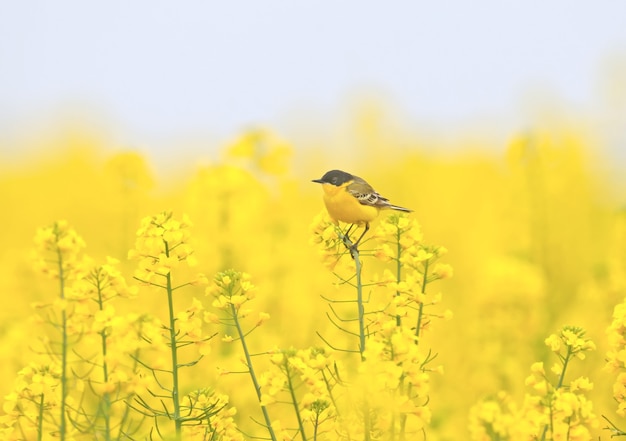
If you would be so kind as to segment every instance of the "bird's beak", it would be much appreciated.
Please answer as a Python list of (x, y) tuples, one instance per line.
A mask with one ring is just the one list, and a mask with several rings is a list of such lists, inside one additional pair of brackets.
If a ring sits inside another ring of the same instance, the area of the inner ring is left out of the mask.
[(325, 182), (321, 179), (314, 179), (316, 180), (312, 180), (312, 182), (323, 184)]

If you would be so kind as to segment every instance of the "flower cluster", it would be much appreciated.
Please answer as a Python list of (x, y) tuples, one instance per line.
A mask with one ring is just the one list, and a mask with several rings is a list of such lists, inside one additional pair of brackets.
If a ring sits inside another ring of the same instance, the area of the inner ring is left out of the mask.
[[(325, 210), (316, 215), (310, 226), (310, 230), (312, 235), (311, 240), (311, 244), (316, 245), (318, 248), (322, 262), (329, 270), (334, 270), (339, 262), (342, 261), (341, 257), (349, 253), (343, 242), (343, 232), (339, 226), (331, 220), (326, 210)], [(355, 268), (352, 263), (348, 263), (349, 269)]]
[(260, 378), (259, 383), (262, 392), (261, 403), (267, 406), (285, 402), (290, 403), (293, 408), (294, 418), (302, 434), (313, 432), (318, 435), (323, 432), (333, 429), (337, 421), (337, 410), (335, 406), (336, 397), (334, 389), (338, 381), (337, 374), (335, 370), (336, 362), (333, 352), (327, 349), (315, 347), (302, 350), (278, 350), (271, 357), (273, 368), (265, 372)]
[[(214, 279), (214, 283), (206, 288), (206, 295), (214, 297), (212, 304), (214, 308), (226, 312), (221, 317), (214, 313), (207, 311), (204, 312), (204, 320), (208, 323), (216, 323), (237, 327), (241, 325), (240, 320), (248, 317), (252, 314), (254, 310), (246, 305), (256, 297), (256, 287), (250, 282), (251, 276), (244, 272), (238, 272), (234, 270), (227, 270), (217, 274)], [(259, 327), (271, 317), (267, 312), (259, 312), (253, 329)], [(223, 337), (223, 341), (230, 342), (235, 339), (228, 334)], [(251, 329), (246, 332), (247, 334), (253, 330)]]
[(427, 245), (422, 242), (423, 238), (420, 227), (417, 221), (401, 214), (392, 214), (381, 222), (375, 233), (375, 237), (381, 245), (375, 252), (376, 257), (385, 262), (393, 262), (395, 273), (386, 268), (379, 283), (388, 287), (392, 292), (392, 297), (385, 311), (388, 315), (395, 317), (398, 324), (404, 319), (411, 317), (413, 311), (417, 311), (417, 319), (415, 334), (419, 336), (421, 332), (429, 327), (432, 318), (444, 318), (449, 320), (452, 316), (452, 312), (448, 310), (437, 314), (427, 312), (425, 308), (441, 303), (442, 296), (440, 292), (431, 293), (427, 289), (427, 285), (437, 280), (445, 279), (452, 276), (452, 266), (438, 261), (448, 252), (444, 247)]
[(553, 367), (553, 372), (560, 374), (562, 365), (565, 361), (573, 357), (579, 358), (580, 360), (584, 360), (588, 351), (597, 349), (595, 345), (590, 339), (585, 338), (585, 332), (582, 328), (569, 326), (564, 326), (558, 334), (553, 334), (546, 338), (545, 343), (550, 349), (553, 352), (558, 356), (560, 363)]
[[(215, 297), (212, 306), (219, 310), (227, 310), (232, 309), (240, 318), (244, 318), (250, 314), (251, 310), (243, 307), (246, 303), (255, 298), (256, 291), (254, 286), (250, 281), (250, 274), (239, 272), (232, 270), (227, 270), (216, 275), (214, 279), (214, 284), (206, 288), (206, 294), (211, 295)], [(211, 317), (207, 314), (207, 320), (212, 321)]]
[(86, 274), (80, 287), (76, 287), (81, 291), (82, 296), (96, 300), (99, 304), (107, 302), (117, 297), (128, 298), (136, 297), (137, 289), (135, 286), (129, 286), (121, 272), (118, 268), (119, 260), (108, 256), (104, 264), (92, 266), (87, 274)]
[(110, 335), (110, 327), (111, 321), (117, 319), (119, 315), (111, 301), (115, 298), (130, 298), (135, 297), (138, 289), (134, 286), (129, 286), (117, 267), (120, 262), (116, 259), (107, 256), (106, 263), (100, 265), (94, 264), (86, 265), (82, 275), (64, 287), (65, 293), (63, 301), (65, 310), (71, 312), (67, 318), (67, 330), (70, 335), (79, 335), (84, 338), (89, 338), (95, 334), (100, 334), (101, 336)]
[[(471, 440), (476, 441), (508, 440), (519, 439), (532, 439), (532, 430), (525, 436), (520, 436), (520, 438), (513, 438), (510, 433), (519, 421), (516, 419), (520, 411), (518, 410), (508, 394), (504, 392), (499, 392), (496, 397), (484, 400), (475, 405), (470, 409), (469, 416), (469, 431)], [(518, 423), (516, 427), (521, 427)]]
[(243, 434), (238, 430), (233, 418), (237, 412), (235, 407), (228, 407), (229, 401), (228, 396), (215, 393), (212, 389), (203, 388), (195, 391), (186, 396), (181, 407), (182, 413), (187, 420), (198, 422), (195, 424), (185, 425), (182, 432), (184, 440), (199, 441), (204, 441), (208, 439), (214, 439), (224, 441), (243, 441)]
[(66, 220), (59, 220), (51, 225), (37, 230), (34, 240), (35, 246), (35, 267), (42, 273), (47, 275), (52, 278), (59, 278), (63, 280), (74, 277), (78, 277), (84, 270), (86, 261), (82, 254), (85, 247), (85, 242), (69, 224)]
[(575, 358), (584, 359), (586, 352), (596, 349), (594, 343), (585, 337), (585, 332), (580, 328), (566, 326), (557, 334), (550, 335), (544, 342), (559, 359), (550, 370), (556, 380), (551, 380), (542, 362), (536, 362), (531, 367), (531, 374), (527, 377), (525, 382), (530, 391), (526, 396), (523, 406), (518, 409), (504, 393), (499, 394), (497, 399), (485, 400), (474, 407), (471, 412), (469, 431), (474, 441), (531, 439), (560, 440), (591, 440), (590, 428), (598, 426), (598, 421), (593, 412), (592, 402), (584, 395), (592, 390), (593, 384), (584, 376), (573, 379), (569, 383), (565, 383), (565, 375), (570, 362)]
[(416, 254), (419, 246), (423, 240), (423, 234), (419, 225), (416, 220), (401, 214), (391, 214), (380, 222), (376, 230), (374, 235), (381, 244), (375, 252), (376, 257), (385, 261), (393, 261), (399, 259), (403, 259), (403, 263), (406, 263), (407, 257), (407, 253)]
[(617, 414), (623, 417), (626, 416), (626, 300), (615, 306), (611, 324), (607, 329), (607, 333), (610, 351), (607, 354), (607, 360), (606, 369), (613, 373), (618, 373), (613, 386), (613, 395), (617, 405)]
[[(207, 287), (206, 294), (215, 297), (212, 306), (219, 310), (226, 311), (225, 315), (221, 317), (214, 313), (206, 311), (204, 313), (204, 320), (208, 323), (219, 323), (229, 325), (233, 325), (235, 316), (237, 320), (249, 317), (253, 312), (253, 308), (245, 307), (247, 303), (255, 298), (256, 294), (256, 288), (250, 281), (250, 275), (244, 272), (239, 272), (232, 270), (227, 270), (216, 275), (213, 285)], [(258, 312), (254, 328), (258, 327), (270, 319), (270, 315), (265, 312)], [(233, 341), (229, 336), (225, 336), (224, 340)]]
[[(135, 278), (147, 284), (156, 284), (163, 283), (161, 279), (168, 276), (173, 269), (184, 263), (191, 267), (197, 264), (192, 248), (189, 243), (191, 222), (184, 214), (182, 220), (176, 220), (171, 212), (163, 212), (156, 215), (146, 217), (141, 221), (141, 225), (137, 232), (135, 247), (128, 252), (128, 258), (138, 260), (138, 268), (135, 273)], [(200, 282), (203, 276), (198, 276)]]
[[(420, 345), (413, 329), (405, 325), (398, 326), (395, 320), (391, 320), (381, 313), (378, 317), (383, 321), (376, 324), (377, 331), (368, 339), (367, 348), (364, 353), (365, 360), (359, 365), (358, 372), (359, 384), (365, 401), (371, 413), (371, 431), (405, 436), (410, 434), (414, 435), (423, 430), (424, 426), (430, 422), (432, 412), (428, 406), (429, 396), (430, 373), (434, 371), (442, 373), (442, 368), (430, 366), (433, 356)], [(367, 397), (377, 397), (372, 401)]]
[(6, 428), (0, 430), (3, 439), (18, 439), (20, 433), (26, 439), (37, 439), (38, 434), (55, 432), (59, 429), (54, 423), (54, 418), (44, 419), (44, 415), (48, 415), (52, 412), (56, 412), (60, 405), (61, 399), (61, 367), (56, 363), (45, 365), (30, 363), (28, 366), (19, 371), (12, 392), (6, 396), (3, 408), (4, 414), (0, 420)]

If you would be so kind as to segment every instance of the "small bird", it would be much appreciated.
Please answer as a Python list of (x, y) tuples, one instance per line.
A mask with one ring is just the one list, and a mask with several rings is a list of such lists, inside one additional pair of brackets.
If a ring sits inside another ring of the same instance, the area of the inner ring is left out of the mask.
[(380, 195), (362, 178), (340, 170), (330, 170), (319, 179), (311, 180), (322, 185), (324, 192), (324, 202), (329, 215), (335, 223), (339, 221), (352, 224), (348, 229), (346, 236), (354, 225), (365, 225), (365, 228), (359, 239), (350, 247), (355, 250), (363, 237), (369, 229), (369, 223), (377, 217), (381, 209), (390, 209), (405, 212), (411, 212), (412, 210), (391, 204), (388, 199)]

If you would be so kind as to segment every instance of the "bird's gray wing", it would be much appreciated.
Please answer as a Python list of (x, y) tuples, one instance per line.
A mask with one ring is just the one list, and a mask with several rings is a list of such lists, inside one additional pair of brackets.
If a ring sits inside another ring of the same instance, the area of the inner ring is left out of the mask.
[(385, 198), (378, 193), (363, 179), (357, 176), (353, 176), (353, 182), (347, 187), (347, 191), (355, 197), (361, 204), (377, 207), (384, 207), (389, 205), (388, 199)]

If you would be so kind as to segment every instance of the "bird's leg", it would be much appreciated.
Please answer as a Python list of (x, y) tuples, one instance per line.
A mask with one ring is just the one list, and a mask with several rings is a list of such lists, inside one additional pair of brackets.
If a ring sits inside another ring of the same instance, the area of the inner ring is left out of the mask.
[(360, 242), (365, 235), (369, 229), (369, 223), (365, 223), (365, 228), (363, 232), (356, 242), (350, 247), (355, 250), (356, 250)]
[(350, 225), (344, 234), (345, 237), (349, 239), (349, 235), (352, 229), (355, 225), (356, 224), (350, 224)]
[(350, 248), (352, 245), (352, 243), (349, 237), (349, 235), (355, 224), (350, 224), (350, 225), (344, 233), (343, 232), (342, 240), (344, 244), (347, 248)]

